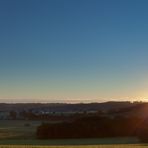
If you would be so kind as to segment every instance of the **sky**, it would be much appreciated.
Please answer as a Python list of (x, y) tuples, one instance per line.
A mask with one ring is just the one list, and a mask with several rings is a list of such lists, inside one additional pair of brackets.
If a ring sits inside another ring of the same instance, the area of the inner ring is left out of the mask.
[(12, 0), (0, 0), (0, 102), (82, 102), (86, 102), (121, 101), (129, 100), (130, 101), (137, 100), (147, 101), (148, 97), (148, 10), (148, 0)]

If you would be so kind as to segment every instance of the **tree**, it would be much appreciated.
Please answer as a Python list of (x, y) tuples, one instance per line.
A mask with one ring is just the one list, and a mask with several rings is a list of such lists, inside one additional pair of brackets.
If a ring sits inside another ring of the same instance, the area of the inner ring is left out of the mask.
[(16, 119), (17, 115), (18, 114), (14, 111), (10, 111), (9, 113), (9, 117), (14, 120)]

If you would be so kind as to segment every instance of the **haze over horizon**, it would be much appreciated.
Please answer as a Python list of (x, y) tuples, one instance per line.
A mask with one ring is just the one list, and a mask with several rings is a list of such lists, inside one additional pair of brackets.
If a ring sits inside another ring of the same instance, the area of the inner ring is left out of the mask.
[(86, 102), (89, 100), (93, 102), (98, 102), (115, 100), (122, 101), (131, 101), (135, 100), (147, 101), (148, 97), (148, 21), (148, 0), (126, 0), (122, 1), (116, 0), (33, 0), (1, 0), (0, 3), (0, 86), (0, 102), (54, 102), (59, 100), (67, 102), (74, 101)]

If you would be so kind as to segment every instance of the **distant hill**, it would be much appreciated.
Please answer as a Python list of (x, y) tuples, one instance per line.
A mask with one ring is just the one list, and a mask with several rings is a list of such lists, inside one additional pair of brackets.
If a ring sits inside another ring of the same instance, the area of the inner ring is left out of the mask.
[(40, 111), (39, 110), (51, 112), (76, 112), (93, 111), (107, 111), (111, 110), (123, 112), (129, 110), (133, 110), (139, 107), (140, 106), (147, 106), (147, 103), (135, 102), (136, 103), (126, 102), (106, 102), (104, 103), (91, 103), (85, 104), (79, 103), (81, 104), (77, 104), (53, 103), (49, 103), (45, 104), (39, 103), (18, 103), (14, 104), (0, 103), (0, 111), (9, 111), (13, 110), (17, 111), (28, 110)]
[(148, 103), (138, 103), (140, 104), (135, 104), (135, 105), (123, 108), (119, 108), (118, 110), (110, 110), (110, 114), (115, 115), (119, 115), (130, 116), (134, 116), (142, 118), (148, 118)]

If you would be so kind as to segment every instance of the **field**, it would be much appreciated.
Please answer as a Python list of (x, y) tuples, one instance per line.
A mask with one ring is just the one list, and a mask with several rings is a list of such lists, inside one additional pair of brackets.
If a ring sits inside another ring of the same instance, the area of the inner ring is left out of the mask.
[(17, 120), (1, 120), (0, 123), (0, 140), (5, 139), (28, 139), (32, 138), (30, 139), (35, 139), (35, 137), (36, 127), (42, 122), (40, 121), (33, 121)]
[(83, 146), (26, 146), (28, 145), (24, 146), (18, 146), (12, 145), (4, 146), (6, 145), (1, 145), (0, 148), (147, 148), (148, 146), (148, 145), (97, 145), (91, 146), (93, 145)]
[(148, 145), (143, 144), (139, 145), (138, 143), (139, 143), (138, 139), (132, 137), (118, 138), (111, 138), (93, 139), (82, 139), (58, 140), (36, 140), (35, 136), (36, 128), (39, 124), (40, 126), (41, 121), (27, 121), (19, 120), (15, 121), (9, 120), (5, 120), (7, 121), (0, 121), (0, 148), (147, 148), (148, 146)]

